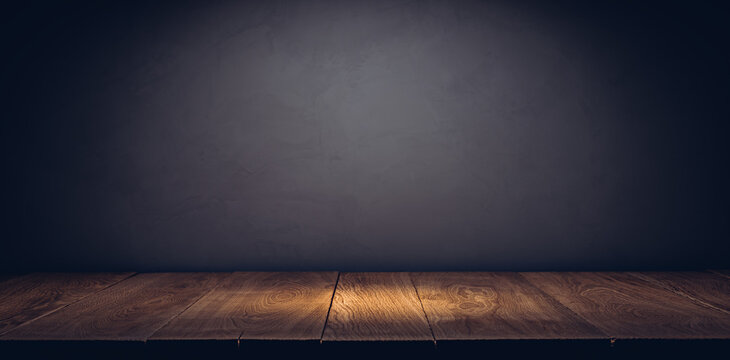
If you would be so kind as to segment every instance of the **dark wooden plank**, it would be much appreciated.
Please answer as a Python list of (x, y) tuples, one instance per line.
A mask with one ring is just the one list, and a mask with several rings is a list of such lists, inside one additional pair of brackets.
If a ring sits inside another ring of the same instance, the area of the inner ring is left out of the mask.
[(153, 335), (151, 339), (175, 340), (180, 339), (205, 339), (224, 340), (228, 339), (285, 340), (320, 340), (332, 297), (338, 272), (236, 272), (191, 307)]
[(728, 278), (730, 278), (730, 270), (713, 270), (715, 269), (711, 270), (710, 271), (719, 275), (724, 276)]
[(327, 341), (358, 340), (428, 340), (433, 341), (429, 326), (414, 287), (407, 273), (342, 273), (338, 282), (326, 328), (323, 335), (323, 340)]
[(24, 323), (44, 316), (127, 278), (134, 273), (35, 273), (8, 279), (0, 283), (0, 335), (6, 333)]
[(150, 273), (137, 275), (42, 318), (7, 333), (1, 338), (18, 340), (144, 340), (174, 317), (183, 311), (216, 285), (227, 274), (215, 273)]
[(730, 314), (730, 279), (717, 274), (706, 272), (640, 272), (631, 274), (646, 280), (655, 282), (665, 288), (678, 294), (686, 296), (701, 304), (717, 309), (726, 313)]
[(517, 273), (497, 273), (491, 272), (471, 273), (450, 272), (446, 273), (414, 273), (412, 276), (436, 340), (482, 340), (505, 339), (563, 339), (608, 338), (605, 334), (529, 283)]
[(556, 299), (574, 312), (612, 337), (626, 339), (642, 338), (673, 339), (730, 338), (730, 316), (720, 311), (700, 305), (686, 297), (667, 290), (653, 283), (625, 273), (604, 272), (600, 273), (522, 273), (531, 283)]
[[(24, 276), (27, 276), (27, 274), (4, 274), (0, 275), (0, 283), (4, 283), (4, 282), (9, 281), (20, 278)], [(0, 290), (2, 289), (2, 285), (0, 284)]]

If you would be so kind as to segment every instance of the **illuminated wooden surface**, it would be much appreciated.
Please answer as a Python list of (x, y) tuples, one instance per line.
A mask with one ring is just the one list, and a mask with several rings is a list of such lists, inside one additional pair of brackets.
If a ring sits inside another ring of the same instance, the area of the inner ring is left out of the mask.
[(323, 341), (344, 340), (433, 340), (425, 315), (410, 277), (408, 273), (343, 273), (340, 277), (323, 337)]
[(726, 338), (730, 337), (730, 315), (716, 309), (698, 303), (685, 294), (678, 293), (629, 273), (605, 272), (584, 272), (580, 273), (528, 273), (522, 274), (532, 283), (611, 337), (627, 339), (646, 338), (681, 339)]
[(238, 272), (228, 277), (218, 286), (183, 313), (153, 335), (152, 339), (164, 340), (187, 339), (236, 340), (240, 338), (263, 340), (319, 340), (321, 336), (337, 278), (337, 272)]
[(433, 342), (469, 339), (490, 341), (505, 340), (596, 339), (609, 343), (609, 339), (730, 339), (730, 279), (724, 271), (707, 272), (576, 273), (346, 273), (326, 272), (287, 273), (255, 273), (59, 274), (39, 273), (0, 279), (0, 340), (112, 340), (165, 342), (169, 340), (225, 340), (231, 343), (264, 340), (319, 340), (325, 343), (357, 341)]
[(559, 339), (606, 338), (605, 334), (532, 285), (517, 273), (452, 273), (416, 273), (413, 277), (436, 340), (527, 339)]

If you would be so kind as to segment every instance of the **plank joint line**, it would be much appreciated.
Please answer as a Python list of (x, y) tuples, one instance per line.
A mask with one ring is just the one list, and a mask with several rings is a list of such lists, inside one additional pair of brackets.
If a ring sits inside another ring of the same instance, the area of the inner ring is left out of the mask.
[(693, 296), (684, 291), (662, 281), (637, 273), (629, 273), (628, 275), (648, 282), (652, 283), (676, 294), (687, 298), (695, 302), (700, 305), (722, 312), (730, 315), (730, 311), (724, 309), (713, 305), (695, 296)]
[(153, 335), (173, 321), (190, 308), (197, 303), (204, 297), (220, 286), (226, 278), (232, 276), (232, 273), (229, 273), (228, 275), (220, 279), (219, 279), (218, 283), (213, 286), (207, 291), (203, 292), (199, 297), (192, 302), (180, 312), (163, 323), (156, 329), (149, 334), (144, 340), (143, 342), (147, 342)]
[(336, 281), (334, 285), (334, 286), (327, 313), (325, 319), (324, 325), (320, 336), (320, 345), (323, 341), (323, 338), (327, 325), (329, 319), (332, 306), (339, 281), (341, 272), (339, 271), (338, 270)]
[(416, 293), (416, 297), (417, 297), (425, 318), (431, 334), (433, 341), (434, 347), (437, 347), (437, 341), (436, 341), (434, 332), (431, 325), (431, 321), (429, 319), (424, 307), (421, 297), (415, 284), (413, 280), (413, 277), (411, 273), (409, 273), (408, 276), (413, 287)]
[[(609, 340), (613, 338), (608, 334), (604, 331), (600, 329), (594, 324), (585, 317), (580, 314), (572, 309), (566, 306), (556, 298), (550, 294), (544, 291), (541, 287), (534, 283), (527, 277), (526, 277), (521, 273), (517, 272), (516, 275), (524, 280), (538, 292), (545, 296), (546, 300), (550, 301), (552, 306), (561, 308), (577, 317), (577, 318), (582, 320), (588, 325), (594, 329), (601, 334), (605, 335)], [(613, 340), (611, 340), (611, 344), (613, 344)]]
[[(0, 337), (10, 332), (25, 326), (35, 321), (55, 313), (83, 300), (91, 296), (95, 295), (139, 274), (133, 271), (130, 275), (120, 279), (94, 292), (84, 295), (73, 301), (58, 308), (52, 310), (46, 313), (31, 319), (27, 320), (20, 324), (4, 331), (0, 331)], [(12, 318), (12, 316), (7, 318), (2, 320)]]

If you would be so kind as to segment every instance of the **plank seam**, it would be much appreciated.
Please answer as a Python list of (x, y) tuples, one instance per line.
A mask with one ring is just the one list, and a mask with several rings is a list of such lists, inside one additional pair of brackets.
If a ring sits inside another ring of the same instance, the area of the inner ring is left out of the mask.
[[(36, 274), (43, 274), (43, 272), (35, 272), (37, 273), (27, 274), (14, 278), (3, 280), (8, 281), (12, 280), (14, 281), (21, 282), (26, 281), (25, 278), (30, 278), (31, 275)], [(24, 322), (14, 327), (1, 332), (0, 331), (0, 336), (21, 326)], [(16, 314), (11, 314), (4, 318), (0, 318), (0, 322), (10, 319), (18, 315)], [(38, 318), (45, 316), (70, 304), (65, 305), (58, 309), (51, 310), (51, 312), (39, 316)], [(116, 284), (116, 282), (109, 285), (110, 286)], [(100, 291), (107, 288), (103, 288), (98, 291)], [(92, 293), (88, 295), (93, 295)], [(31, 319), (31, 321), (36, 319)], [(130, 277), (132, 276), (134, 275), (130, 275)], [(121, 279), (123, 280), (127, 278)]]
[(708, 303), (701, 299), (695, 297), (667, 283), (639, 273), (628, 273), (628, 275), (634, 277), (638, 279), (652, 283), (664, 289), (673, 293), (687, 298), (699, 305), (711, 308), (711, 309), (720, 311), (727, 314), (730, 314), (730, 311), (720, 308)]
[(122, 282), (131, 278), (139, 274), (133, 271), (130, 275), (110, 284), (109, 285), (94, 292), (81, 297), (80, 298), (65, 305), (34, 318), (26, 321), (20, 324), (5, 331), (0, 332), (0, 337), (5, 335), (37, 320), (43, 318), (66, 308), (91, 296), (95, 295), (99, 293), (115, 286)]
[(339, 271), (338, 270), (336, 281), (333, 290), (325, 320), (322, 331), (320, 337), (320, 345), (323, 341), (323, 337), (326, 330), (332, 307), (334, 299), (335, 293), (336, 293), (339, 282), (341, 272)]
[(437, 345), (437, 341), (436, 341), (433, 329), (431, 325), (431, 322), (426, 312), (420, 295), (414, 281), (413, 282), (413, 277), (412, 273), (408, 273), (408, 276), (411, 283), (416, 293), (417, 297), (425, 318), (427, 322), (428, 327), (433, 339), (434, 347), (438, 346)]
[(159, 331), (181, 315), (190, 308), (197, 303), (204, 297), (223, 284), (224, 280), (233, 275), (233, 273), (230, 273), (226, 276), (225, 276), (218, 280), (218, 283), (207, 291), (202, 294), (181, 311), (177, 314), (171, 317), (168, 321), (164, 322), (161, 326), (151, 332), (142, 342), (146, 342), (152, 337)]
[(521, 278), (528, 284), (544, 295), (548, 301), (551, 301), (553, 306), (557, 308), (562, 308), (574, 315), (579, 319), (583, 320), (587, 324), (593, 327), (599, 333), (603, 334), (608, 340), (614, 339), (614, 337), (589, 320), (585, 318), (576, 312), (571, 309), (556, 298), (546, 292), (538, 285), (534, 283), (528, 278), (524, 276), (521, 273), (517, 272), (515, 273)]

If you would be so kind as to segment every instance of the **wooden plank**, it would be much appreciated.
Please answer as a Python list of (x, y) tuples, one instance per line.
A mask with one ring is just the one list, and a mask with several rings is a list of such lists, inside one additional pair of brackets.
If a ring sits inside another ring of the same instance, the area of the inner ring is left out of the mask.
[(137, 275), (42, 318), (5, 334), (2, 339), (22, 340), (144, 340), (174, 317), (183, 311), (216, 285), (227, 274), (215, 273), (149, 273)]
[(414, 287), (408, 273), (342, 273), (335, 292), (330, 313), (322, 340), (331, 341), (354, 340), (397, 340), (401, 341), (420, 340), (427, 340), (434, 341), (429, 326)]
[(337, 272), (238, 272), (226, 279), (216, 288), (191, 307), (153, 335), (151, 339), (175, 340), (180, 339), (203, 339), (224, 340), (228, 339), (287, 340), (319, 340), (323, 330), (337, 278)]
[(629, 339), (635, 338), (684, 339), (713, 338), (730, 338), (730, 316), (720, 311), (699, 305), (690, 299), (667, 290), (654, 283), (641, 279), (626, 273), (603, 272), (601, 273), (522, 273), (531, 283), (552, 296), (574, 312), (612, 337)]
[(42, 317), (116, 283), (134, 274), (132, 273), (34, 273), (9, 279), (0, 283), (0, 335), (5, 333), (29, 321)]
[(730, 270), (709, 270), (714, 273), (725, 277), (730, 278)]
[(565, 339), (608, 338), (605, 334), (529, 283), (517, 273), (496, 273), (492, 272), (466, 273), (451, 272), (447, 273), (414, 273), (412, 276), (436, 340), (482, 340), (505, 339)]
[(640, 272), (631, 274), (646, 280), (654, 282), (665, 288), (678, 294), (686, 296), (703, 305), (711, 307), (730, 314), (730, 279), (717, 274), (706, 272)]

